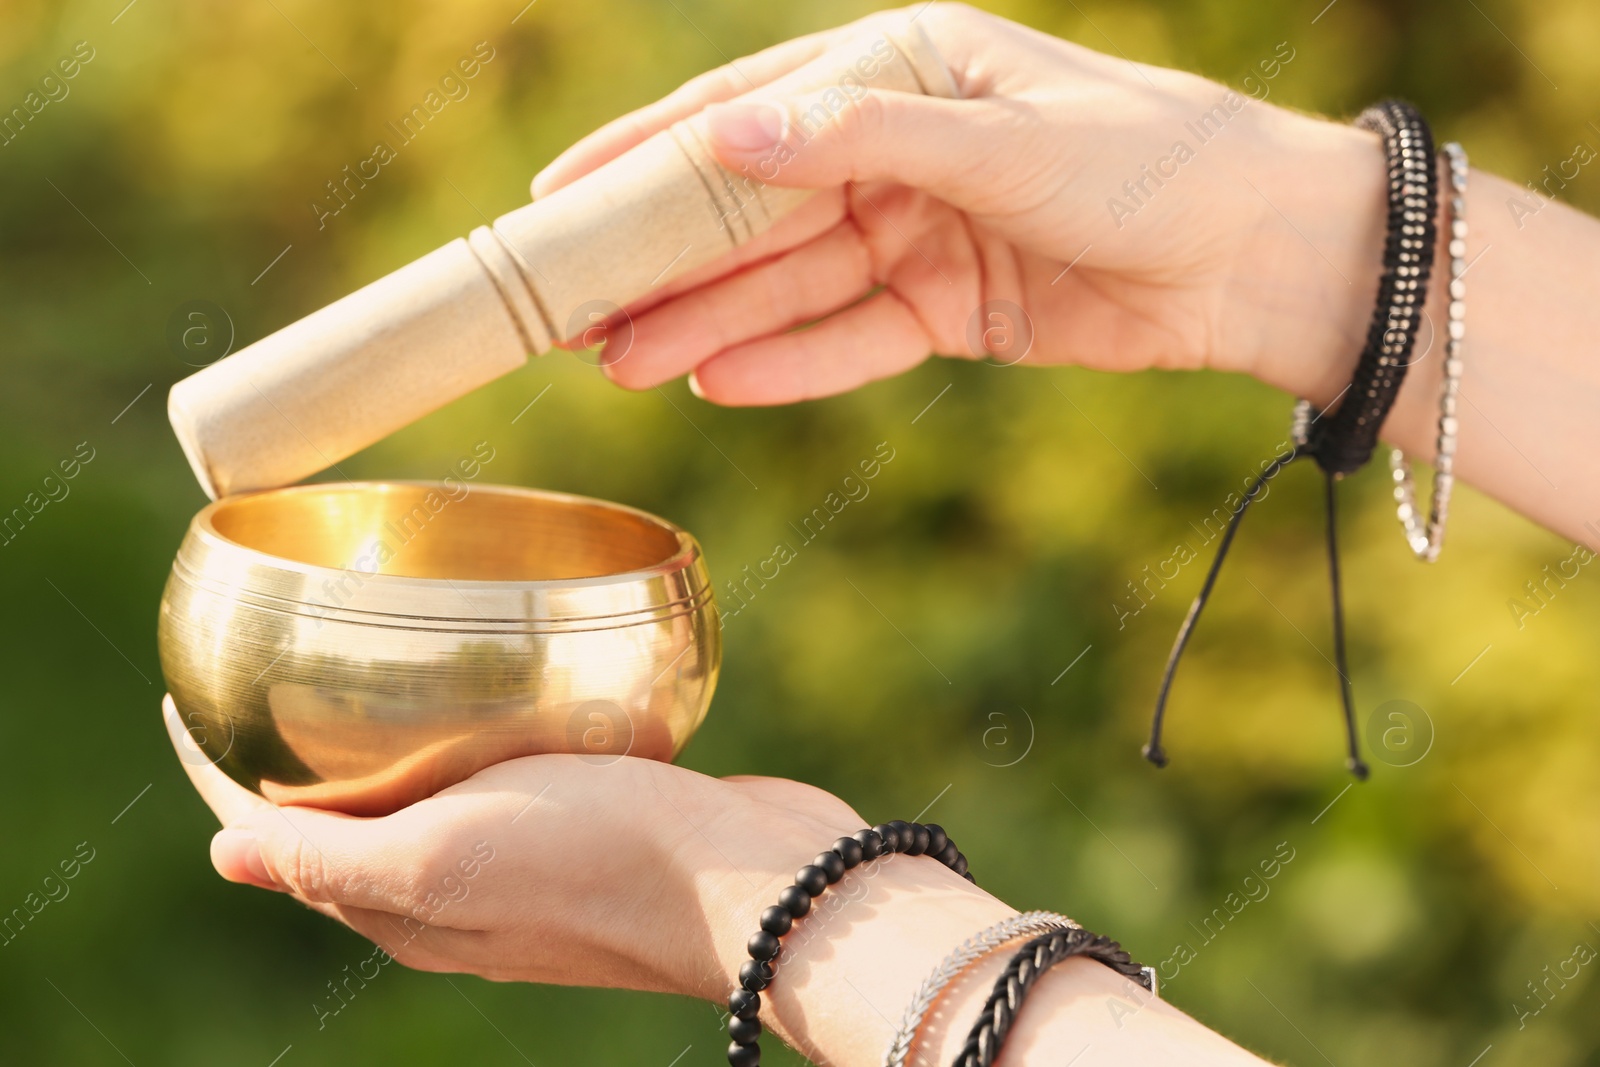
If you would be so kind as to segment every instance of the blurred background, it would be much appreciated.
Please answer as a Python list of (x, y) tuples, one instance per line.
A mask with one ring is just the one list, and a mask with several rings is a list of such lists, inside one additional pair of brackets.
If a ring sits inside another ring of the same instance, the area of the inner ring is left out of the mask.
[[(1598, 578), (1586, 570), (1520, 626), (1507, 603), (1574, 547), (1464, 490), (1441, 564), (1419, 567), (1402, 546), (1381, 463), (1345, 485), (1346, 578), (1355, 694), (1377, 748), (1372, 782), (1346, 789), (1315, 476), (1289, 471), (1247, 523), (1179, 679), (1170, 714), (1171, 768), (1159, 774), (1138, 756), (1162, 663), (1212, 549), (1138, 606), (1128, 587), (1164, 561), (1283, 438), (1290, 401), (1250, 382), (1206, 375), (1111, 376), (941, 360), (852, 396), (768, 412), (713, 409), (675, 382), (660, 395), (611, 388), (583, 355), (551, 354), (341, 465), (351, 477), (438, 477), (479, 439), (495, 445), (494, 480), (603, 496), (663, 514), (697, 533), (720, 580), (756, 563), (883, 441), (895, 452), (878, 479), (728, 626), (722, 689), (684, 763), (711, 774), (758, 772), (815, 781), (877, 820), (926, 811), (963, 842), (983, 883), (1019, 906), (1061, 908), (1155, 962), (1190, 948), (1169, 999), (1267, 1056), (1295, 1064), (1600, 1064), (1594, 966), (1537, 1000), (1529, 989), (1600, 939)], [(582, 133), (731, 57), (866, 13), (867, 4), (746, 5), (727, 0), (459, 0), (445, 4), (8, 0), (0, 11), (0, 106), (8, 112), (77, 48), (78, 75), (0, 148), (0, 510), (24, 503), (62, 459), (93, 457), (0, 553), (0, 915), (43, 895), (44, 878), (75, 859), (78, 876), (0, 948), (0, 1061), (21, 1064), (668, 1064), (720, 1062), (717, 1011), (684, 999), (443, 979), (391, 969), (320, 1030), (314, 1005), (366, 943), (279, 897), (222, 883), (206, 860), (213, 819), (189, 788), (160, 726), (155, 610), (179, 537), (204, 500), (165, 422), (165, 391), (201, 361), (173, 335), (194, 300), (222, 309), (240, 347), (526, 200), (529, 176)], [(1600, 14), (1588, 0), (1041, 2), (994, 3), (993, 10), (1087, 46), (1203, 73), (1237, 87), (1285, 41), (1295, 55), (1269, 84), (1272, 102), (1346, 117), (1385, 94), (1407, 95), (1480, 166), (1527, 182), (1600, 145)], [(320, 223), (311, 203), (480, 41), (494, 58), (357, 198)], [(1600, 178), (1582, 169), (1561, 196), (1600, 209)], [(1287, 854), (1275, 877), (1243, 908), (1247, 876)]]

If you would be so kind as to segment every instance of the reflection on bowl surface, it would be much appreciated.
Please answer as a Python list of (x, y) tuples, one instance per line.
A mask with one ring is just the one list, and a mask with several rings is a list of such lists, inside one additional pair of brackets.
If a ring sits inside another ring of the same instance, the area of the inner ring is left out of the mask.
[(159, 647), (166, 681), (200, 758), (215, 762), (235, 779), (275, 801), (323, 806), (361, 815), (389, 812), (457, 782), (485, 766), (522, 755), (564, 751), (607, 763), (628, 755), (666, 760), (675, 757), (701, 722), (714, 689), (720, 660), (720, 628), (700, 546), (685, 531), (643, 512), (596, 500), (516, 488), (460, 483), (340, 483), (295, 487), (222, 499), (197, 514), (178, 553), (160, 608)]

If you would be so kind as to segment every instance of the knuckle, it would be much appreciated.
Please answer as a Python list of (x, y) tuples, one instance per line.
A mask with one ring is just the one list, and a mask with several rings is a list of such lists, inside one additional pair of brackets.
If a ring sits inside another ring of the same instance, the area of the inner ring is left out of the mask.
[(393, 898), (396, 911), (412, 920), (424, 923), (432, 922), (439, 909), (441, 897), (427, 876), (419, 870), (412, 870), (399, 878), (393, 890)]
[(965, 35), (981, 32), (993, 23), (994, 16), (970, 5), (949, 0), (937, 0), (914, 16), (917, 22), (925, 26), (936, 45), (945, 46)]
[(810, 113), (817, 117), (821, 135), (826, 138), (830, 133), (850, 151), (879, 141), (888, 118), (888, 106), (882, 94), (869, 90), (835, 108), (824, 98), (820, 98), (810, 107)]
[(288, 888), (297, 895), (309, 901), (320, 903), (336, 903), (337, 887), (330, 866), (321, 852), (301, 835), (295, 834), (280, 852), (279, 873)]
[(707, 96), (713, 99), (723, 99), (737, 94), (742, 80), (738, 80), (737, 69), (732, 63), (725, 65), (695, 76), (685, 83), (680, 91), (685, 98)]
[(733, 342), (728, 332), (728, 324), (744, 305), (746, 294), (736, 289), (713, 288), (697, 290), (685, 298), (684, 309), (693, 325), (693, 336), (705, 339), (704, 347), (712, 354), (719, 352)]
[(431, 842), (422, 845), (417, 849), (404, 877), (399, 892), (399, 901), (409, 914), (425, 922), (432, 922), (449, 903), (456, 859), (455, 853), (443, 842)]
[(971, 25), (985, 17), (985, 13), (968, 4), (950, 0), (937, 0), (929, 6), (921, 17), (929, 17), (942, 24), (961, 25)]
[(865, 137), (876, 138), (884, 131), (889, 115), (889, 107), (886, 97), (882, 93), (869, 91), (854, 102), (854, 106), (847, 109), (848, 117), (846, 123), (856, 137)]

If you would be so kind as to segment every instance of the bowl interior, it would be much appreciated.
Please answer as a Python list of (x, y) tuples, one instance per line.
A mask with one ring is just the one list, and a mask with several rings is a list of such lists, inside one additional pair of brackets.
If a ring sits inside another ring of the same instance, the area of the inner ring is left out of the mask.
[(592, 500), (486, 485), (406, 483), (329, 483), (226, 498), (214, 505), (208, 520), (215, 533), (244, 547), (309, 565), (412, 578), (499, 581), (537, 581), (591, 578), (644, 570), (666, 563), (683, 550), (679, 531), (642, 513)]

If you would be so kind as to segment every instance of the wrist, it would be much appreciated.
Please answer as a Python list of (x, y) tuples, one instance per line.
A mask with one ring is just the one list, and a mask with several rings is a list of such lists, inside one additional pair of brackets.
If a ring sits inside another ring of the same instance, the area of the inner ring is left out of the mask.
[[(893, 855), (859, 866), (834, 885), (784, 939), (778, 977), (763, 995), (763, 1014), (768, 1028), (815, 1061), (846, 1067), (877, 1067), (890, 1044), (905, 1009), (924, 980), (950, 950), (975, 933), (1015, 914), (1015, 910), (930, 858)], [(948, 1062), (965, 1033), (932, 1036), (920, 1046), (925, 1053), (949, 1046), (950, 1056), (940, 1051), (930, 1059)], [(982, 993), (973, 1004), (961, 1006), (962, 1026), (968, 1025), (981, 1003)]]
[[(907, 1006), (925, 979), (954, 947), (1016, 911), (929, 856), (889, 855), (857, 866), (832, 885), (783, 938), (777, 977), (761, 995), (760, 1020), (770, 1038), (785, 1040), (812, 1060), (842, 1067), (878, 1067)], [(664, 806), (667, 824), (697, 822), (671, 862), (668, 877), (694, 887), (687, 904), (674, 910), (675, 933), (697, 932), (707, 948), (676, 989), (723, 1005), (747, 956), (746, 943), (759, 926), (759, 915), (810, 858), (863, 824), (841, 801), (797, 783), (757, 780), (720, 784), (731, 796), (699, 789)], [(1115, 1046), (1136, 1058), (1184, 1056), (1187, 1062), (1209, 1065), (1260, 1063), (1106, 967), (1089, 960), (1072, 960), (1046, 975), (1008, 1041), (1004, 1063), (1059, 1062), (1091, 1041)], [(972, 966), (948, 986), (919, 1031), (915, 1062), (952, 1061), (1011, 953), (1000, 950)]]
[[(783, 1039), (816, 1061), (851, 1067), (879, 1064), (903, 1012), (921, 982), (952, 947), (1015, 911), (929, 856), (888, 855), (859, 865), (826, 890), (783, 938), (776, 979), (761, 995), (760, 1020), (773, 1041)], [(673, 863), (673, 880), (690, 887), (687, 906), (675, 910), (678, 930), (698, 930), (703, 948), (693, 968), (685, 970), (677, 989), (724, 1007), (762, 913), (815, 855), (868, 825), (839, 800), (795, 783), (744, 783), (755, 790), (723, 804), (724, 817), (707, 817), (696, 844), (686, 840)]]
[(1381, 269), (1386, 213), (1386, 168), (1377, 136), (1350, 125), (1315, 119), (1267, 106), (1258, 113), (1259, 150), (1249, 162), (1248, 177), (1256, 209), (1243, 242), (1240, 268), (1223, 296), (1225, 331), (1219, 350), (1227, 355), (1214, 362), (1221, 369), (1243, 371), (1270, 385), (1323, 406), (1331, 403), (1348, 384), (1369, 328)]
[(746, 943), (759, 927), (760, 914), (794, 878), (796, 871), (842, 836), (853, 834), (867, 825), (847, 805), (823, 791), (799, 783), (772, 779), (713, 781), (712, 788), (669, 797), (670, 803), (655, 805), (653, 817), (659, 824), (655, 838), (663, 844), (657, 857), (674, 892), (666, 896), (659, 917), (669, 924), (669, 938), (676, 946), (673, 992), (708, 1000), (723, 1008), (740, 965), (747, 959)]

